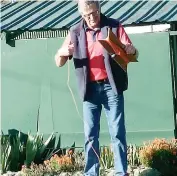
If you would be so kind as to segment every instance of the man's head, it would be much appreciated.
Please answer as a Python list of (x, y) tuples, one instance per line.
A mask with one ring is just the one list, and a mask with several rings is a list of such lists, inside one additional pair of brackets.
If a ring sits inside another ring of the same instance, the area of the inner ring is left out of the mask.
[(100, 27), (100, 2), (98, 0), (93, 1), (89, 0), (79, 0), (78, 3), (78, 9), (82, 17), (83, 17), (87, 24), (89, 28), (93, 29), (96, 28)]

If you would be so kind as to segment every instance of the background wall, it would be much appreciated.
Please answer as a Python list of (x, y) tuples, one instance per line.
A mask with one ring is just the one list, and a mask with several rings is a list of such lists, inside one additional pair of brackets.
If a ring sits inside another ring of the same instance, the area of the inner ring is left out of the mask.
[[(83, 121), (78, 115), (71, 95), (67, 86), (68, 72), (68, 64), (61, 68), (56, 68), (54, 60), (54, 55), (63, 42), (64, 38), (57, 38), (53, 39), (17, 40), (14, 48), (1, 41), (2, 55), (1, 61), (2, 65), (1, 71), (2, 75), (1, 79), (2, 87), (2, 110), (1, 125), (3, 132), (7, 133), (9, 129), (16, 129), (26, 133), (30, 130), (33, 134), (38, 130), (46, 135), (54, 131), (61, 135), (62, 146), (70, 145), (75, 141), (77, 146), (83, 146)], [(128, 67), (129, 83), (129, 89), (124, 93), (125, 97), (125, 108), (128, 143), (142, 144), (143, 141), (152, 139), (156, 137), (164, 137), (169, 138), (173, 137), (174, 124), (173, 117), (173, 101), (171, 77), (169, 35), (166, 31), (159, 33), (131, 34), (130, 37), (134, 44), (138, 49), (140, 54), (138, 63), (130, 63)], [(82, 114), (82, 105), (78, 95), (73, 65), (72, 61), (69, 62), (70, 70), (70, 84), (78, 105), (80, 113)], [(101, 133), (100, 135), (101, 145), (109, 145), (110, 141), (104, 112), (102, 112), (101, 125)]]

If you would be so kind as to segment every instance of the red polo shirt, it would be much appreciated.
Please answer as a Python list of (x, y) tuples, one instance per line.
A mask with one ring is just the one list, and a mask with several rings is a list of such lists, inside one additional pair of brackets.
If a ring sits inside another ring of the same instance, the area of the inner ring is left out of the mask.
[[(95, 31), (90, 29), (86, 28), (86, 43), (87, 53), (89, 60), (89, 65), (90, 81), (102, 80), (103, 79), (107, 78), (107, 75), (104, 62), (103, 55), (103, 49), (102, 45), (98, 42), (98, 39), (102, 39), (102, 35), (100, 30)], [(131, 44), (131, 42), (122, 25), (120, 24), (118, 28), (117, 35), (122, 43), (126, 45), (127, 44)], [(70, 35), (69, 33), (62, 46), (62, 49), (67, 49), (69, 44), (71, 44), (71, 40)]]

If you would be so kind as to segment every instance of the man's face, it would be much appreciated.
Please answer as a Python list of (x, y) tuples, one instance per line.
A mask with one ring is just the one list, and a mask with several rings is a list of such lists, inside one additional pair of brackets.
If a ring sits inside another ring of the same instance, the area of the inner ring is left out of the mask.
[(95, 4), (91, 4), (91, 5), (84, 8), (82, 14), (82, 16), (85, 20), (89, 28), (93, 29), (96, 28), (100, 27), (100, 12), (98, 8), (97, 8)]

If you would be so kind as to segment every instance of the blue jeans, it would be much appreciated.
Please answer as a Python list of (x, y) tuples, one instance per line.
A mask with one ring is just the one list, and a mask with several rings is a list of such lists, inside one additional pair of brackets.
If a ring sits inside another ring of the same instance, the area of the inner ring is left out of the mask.
[(127, 172), (127, 152), (126, 137), (126, 133), (124, 119), (124, 102), (123, 91), (117, 95), (114, 93), (108, 81), (100, 83), (92, 82), (88, 84), (88, 89), (86, 99), (83, 103), (84, 128), (85, 138), (85, 161), (86, 159), (84, 174), (86, 176), (99, 176), (99, 142), (100, 120), (102, 105), (103, 105), (107, 118), (108, 125), (109, 131), (111, 138), (112, 147), (114, 155), (114, 159), (115, 173), (116, 176), (125, 176)]

